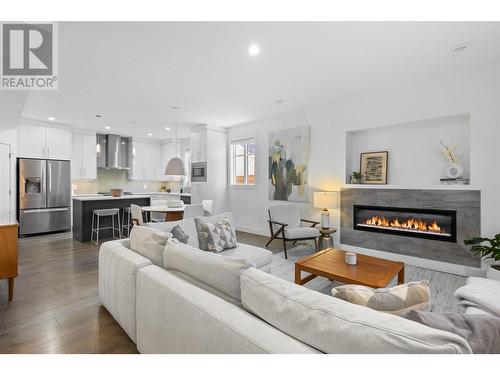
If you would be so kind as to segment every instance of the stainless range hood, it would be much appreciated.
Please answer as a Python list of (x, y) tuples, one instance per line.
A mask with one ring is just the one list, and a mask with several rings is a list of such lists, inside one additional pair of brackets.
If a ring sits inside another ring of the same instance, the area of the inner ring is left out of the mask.
[(101, 151), (97, 158), (97, 167), (99, 168), (114, 169), (127, 170), (131, 168), (132, 152), (131, 147), (131, 138), (123, 137), (112, 134), (97, 134), (97, 142), (100, 146)]

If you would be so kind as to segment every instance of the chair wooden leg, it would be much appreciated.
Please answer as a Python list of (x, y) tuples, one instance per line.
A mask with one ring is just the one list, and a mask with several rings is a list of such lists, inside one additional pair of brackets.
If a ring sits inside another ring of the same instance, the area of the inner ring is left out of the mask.
[(294, 245), (299, 241), (293, 241), (293, 245)]
[(318, 252), (318, 241), (315, 237), (314, 241), (315, 247), (315, 251)]
[(285, 259), (289, 259), (287, 257), (287, 252), (286, 241), (287, 240), (283, 239), (283, 245), (284, 249)]
[(272, 236), (268, 241), (265, 246), (267, 248), (271, 242), (272, 242), (274, 238)]

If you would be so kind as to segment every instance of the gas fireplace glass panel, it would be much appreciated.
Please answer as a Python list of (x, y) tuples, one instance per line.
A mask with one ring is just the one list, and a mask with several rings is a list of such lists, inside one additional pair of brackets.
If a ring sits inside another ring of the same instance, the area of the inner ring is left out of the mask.
[(363, 206), (354, 205), (353, 228), (359, 230), (378, 232), (396, 235), (425, 238), (445, 241), (456, 242), (456, 211), (427, 209)]

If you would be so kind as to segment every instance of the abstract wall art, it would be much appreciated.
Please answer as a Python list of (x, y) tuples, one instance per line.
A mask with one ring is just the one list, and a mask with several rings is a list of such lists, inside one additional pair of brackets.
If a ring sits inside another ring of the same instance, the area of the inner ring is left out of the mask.
[(269, 200), (278, 200), (300, 202), (307, 202), (309, 199), (309, 180), (310, 146), (310, 129), (308, 125), (296, 128), (281, 130), (269, 134)]

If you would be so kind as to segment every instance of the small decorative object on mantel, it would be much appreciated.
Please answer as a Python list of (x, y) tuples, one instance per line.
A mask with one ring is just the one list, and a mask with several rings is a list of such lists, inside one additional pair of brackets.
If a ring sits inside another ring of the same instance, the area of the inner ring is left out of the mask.
[(500, 281), (500, 233), (491, 238), (487, 238), (475, 237), (468, 240), (464, 240), (464, 245), (472, 245), (471, 250), (472, 253), (479, 256), (484, 260), (491, 260), (494, 262), (489, 265), (487, 272), (487, 278), (496, 280)]
[(387, 184), (388, 156), (388, 151), (383, 151), (379, 152), (369, 152), (361, 154), (360, 162), (361, 178), (361, 183), (366, 184)]
[(361, 184), (361, 172), (359, 171), (353, 171), (351, 175), (350, 183), (353, 184)]
[(459, 164), (459, 160), (456, 154), (456, 152), (458, 145), (451, 147), (447, 145), (442, 141), (439, 141), (442, 147), (441, 154), (448, 160), (449, 164), (446, 170), (446, 176), (450, 179), (458, 179), (462, 177), (463, 173), (463, 167)]
[(356, 265), (357, 263), (357, 257), (356, 253), (348, 252), (346, 252), (345, 255), (345, 263), (349, 265)]

